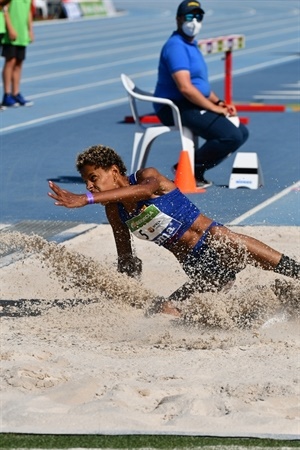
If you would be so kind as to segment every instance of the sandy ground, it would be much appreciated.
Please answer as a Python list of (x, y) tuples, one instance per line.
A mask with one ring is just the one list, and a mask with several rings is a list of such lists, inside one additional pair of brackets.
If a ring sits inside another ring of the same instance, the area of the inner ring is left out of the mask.
[[(1, 252), (13, 247), (27, 257), (0, 268), (1, 302), (1, 371), (0, 376), (1, 432), (52, 433), (79, 433), (128, 434), (137, 433), (300, 438), (299, 377), (300, 353), (299, 312), (300, 284), (281, 276), (249, 267), (239, 274), (236, 283), (228, 293), (196, 294), (182, 305), (182, 316), (178, 318), (159, 314), (148, 318), (145, 313), (152, 299), (158, 295), (168, 295), (185, 281), (186, 277), (172, 255), (167, 251), (147, 242), (135, 241), (137, 255), (143, 259), (144, 269), (142, 279), (138, 282), (116, 272), (116, 255), (112, 234), (109, 225), (101, 225), (62, 244), (50, 244), (36, 236), (0, 233)], [(299, 261), (300, 239), (299, 227), (233, 227), (233, 229), (256, 237)], [(16, 306), (9, 309), (10, 317), (6, 315), (5, 300), (16, 300)]]

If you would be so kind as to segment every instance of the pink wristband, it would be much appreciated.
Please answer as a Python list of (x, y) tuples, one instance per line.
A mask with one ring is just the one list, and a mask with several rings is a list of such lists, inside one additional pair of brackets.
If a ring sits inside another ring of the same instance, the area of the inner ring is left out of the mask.
[(95, 202), (95, 200), (93, 194), (91, 192), (87, 192), (86, 195), (88, 203), (89, 204), (94, 204)]

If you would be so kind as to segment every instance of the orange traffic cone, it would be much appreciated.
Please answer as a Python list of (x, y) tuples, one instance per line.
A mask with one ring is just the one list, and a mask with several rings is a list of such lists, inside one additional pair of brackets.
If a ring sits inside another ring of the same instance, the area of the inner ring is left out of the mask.
[(197, 193), (206, 192), (206, 190), (202, 188), (197, 188), (194, 176), (192, 170), (189, 154), (187, 150), (182, 150), (179, 159), (176, 171), (175, 180), (174, 179), (175, 184), (181, 192), (186, 193)]

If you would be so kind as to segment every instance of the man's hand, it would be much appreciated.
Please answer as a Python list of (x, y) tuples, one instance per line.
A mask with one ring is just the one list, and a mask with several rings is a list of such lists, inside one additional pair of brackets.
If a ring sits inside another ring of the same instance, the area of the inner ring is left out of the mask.
[(224, 104), (225, 108), (226, 106), (227, 111), (230, 116), (235, 116), (237, 115), (237, 111), (235, 105), (231, 104)]

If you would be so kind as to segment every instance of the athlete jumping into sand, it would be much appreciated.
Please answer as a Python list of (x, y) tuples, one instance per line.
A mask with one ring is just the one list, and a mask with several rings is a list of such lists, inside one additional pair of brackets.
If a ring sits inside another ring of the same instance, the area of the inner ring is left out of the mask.
[(155, 303), (153, 311), (179, 315), (179, 310), (172, 304), (172, 300), (184, 300), (193, 292), (218, 291), (233, 283), (237, 274), (249, 264), (300, 280), (300, 264), (258, 240), (242, 234), (235, 233), (223, 225), (205, 216), (176, 186), (173, 182), (164, 176), (154, 168), (144, 168), (127, 177), (124, 163), (118, 154), (111, 148), (103, 145), (97, 145), (88, 148), (77, 156), (76, 167), (86, 184), (88, 194), (76, 194), (63, 189), (50, 180), (49, 185), (52, 191), (48, 195), (55, 200), (55, 205), (70, 208), (77, 208), (96, 203), (105, 205), (106, 214), (113, 231), (118, 257), (118, 270), (132, 277), (140, 276), (142, 269), (142, 261), (133, 254), (131, 239), (131, 232), (138, 238), (153, 242), (164, 247), (174, 254), (191, 280), (168, 297)]

